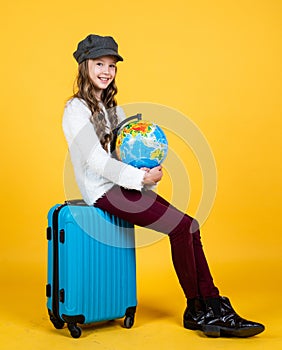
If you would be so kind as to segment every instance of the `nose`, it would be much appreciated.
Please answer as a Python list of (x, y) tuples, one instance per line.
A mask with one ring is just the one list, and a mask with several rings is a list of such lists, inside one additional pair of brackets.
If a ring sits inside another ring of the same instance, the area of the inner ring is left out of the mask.
[(109, 74), (109, 66), (108, 65), (104, 65), (103, 68), (103, 73), (105, 74)]

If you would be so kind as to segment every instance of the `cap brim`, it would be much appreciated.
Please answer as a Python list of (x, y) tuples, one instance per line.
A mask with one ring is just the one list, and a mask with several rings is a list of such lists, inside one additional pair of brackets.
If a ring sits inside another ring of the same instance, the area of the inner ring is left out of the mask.
[(123, 58), (114, 50), (109, 49), (105, 48), (103, 48), (99, 50), (95, 49), (91, 50), (86, 54), (85, 53), (79, 57), (77, 58), (76, 58), (79, 64), (87, 59), (94, 59), (105, 56), (113, 56), (117, 58), (117, 61), (123, 61)]
[[(123, 61), (123, 59), (116, 51), (109, 49), (103, 49), (99, 50), (96, 50), (96, 52), (94, 54), (95, 57), (92, 58), (97, 58), (105, 56), (115, 56), (118, 60), (119, 61)], [(91, 55), (91, 51), (89, 54)]]

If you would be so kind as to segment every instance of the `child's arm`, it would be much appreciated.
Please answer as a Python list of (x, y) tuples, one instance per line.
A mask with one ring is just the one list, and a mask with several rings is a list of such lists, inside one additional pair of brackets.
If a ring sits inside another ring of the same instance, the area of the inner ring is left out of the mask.
[(63, 128), (69, 147), (74, 166), (78, 166), (83, 168), (83, 173), (90, 173), (101, 176), (114, 183), (120, 186), (131, 189), (141, 190), (145, 184), (150, 180), (150, 185), (155, 177), (151, 174), (148, 179), (144, 179), (146, 172), (129, 165), (127, 165), (113, 158), (103, 149), (92, 125), (89, 120), (90, 116), (90, 112), (85, 103), (77, 99), (75, 99), (67, 104), (63, 119)]

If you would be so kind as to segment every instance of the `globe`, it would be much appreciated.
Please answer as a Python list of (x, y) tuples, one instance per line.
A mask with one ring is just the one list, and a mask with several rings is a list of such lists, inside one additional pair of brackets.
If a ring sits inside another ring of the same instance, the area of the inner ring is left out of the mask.
[(118, 133), (116, 143), (116, 154), (118, 159), (127, 164), (140, 168), (142, 167), (151, 168), (158, 166), (164, 161), (167, 155), (168, 148), (168, 144), (166, 136), (162, 129), (157, 124), (147, 121), (141, 120), (139, 121), (131, 122), (121, 129)]

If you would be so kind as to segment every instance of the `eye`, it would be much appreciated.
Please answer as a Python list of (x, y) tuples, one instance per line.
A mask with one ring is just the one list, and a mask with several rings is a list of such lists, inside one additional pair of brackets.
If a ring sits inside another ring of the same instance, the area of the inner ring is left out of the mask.
[(103, 63), (101, 62), (97, 62), (97, 64), (96, 65), (100, 67), (104, 66), (103, 65)]
[(116, 69), (116, 65), (114, 64), (110, 64), (110, 68), (112, 68)]

